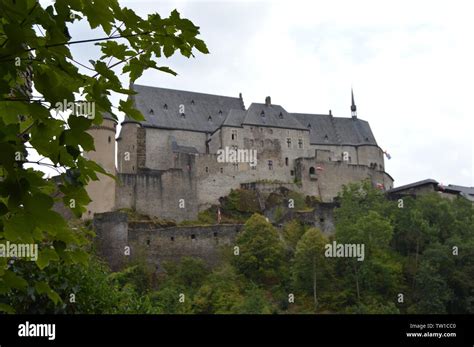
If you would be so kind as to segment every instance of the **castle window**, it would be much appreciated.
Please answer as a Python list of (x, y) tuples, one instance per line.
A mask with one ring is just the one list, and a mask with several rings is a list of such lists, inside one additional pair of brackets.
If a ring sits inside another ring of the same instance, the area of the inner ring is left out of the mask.
[(221, 174), (222, 172), (223, 174), (224, 170), (221, 166), (220, 171)]
[(298, 147), (299, 149), (303, 149), (303, 140), (302, 139), (298, 139)]
[(291, 170), (290, 173), (291, 176), (294, 176), (294, 170)]
[(192, 234), (191, 237), (192, 240), (195, 240), (196, 238), (195, 234)]
[(166, 111), (168, 109), (168, 105), (165, 103), (163, 106), (163, 107)]
[(175, 240), (173, 236), (170, 238), (172, 242)]
[(315, 176), (316, 172), (315, 173), (315, 169), (314, 167), (310, 167), (309, 171), (309, 175), (311, 176)]
[(272, 160), (268, 160), (268, 166), (269, 170), (273, 170), (273, 161)]
[(271, 134), (273, 134), (273, 130), (272, 129), (268, 129), (268, 133)]
[(219, 236), (218, 235), (217, 232), (214, 232), (213, 235), (215, 237)]
[(205, 170), (205, 172), (208, 173), (209, 171), (209, 169), (206, 165)]
[(321, 218), (319, 219), (320, 223), (324, 223), (325, 220), (323, 219), (325, 218)]
[(288, 166), (289, 164), (289, 159), (287, 156), (285, 159), (285, 165)]
[(287, 138), (287, 147), (290, 148), (291, 148), (291, 138)]
[(236, 130), (232, 130), (231, 134), (231, 138), (232, 140), (236, 140), (237, 138), (237, 132)]
[(151, 245), (150, 244), (150, 242), (149, 238), (146, 242), (147, 246)]
[(111, 137), (109, 135), (108, 139), (108, 143), (111, 143)]

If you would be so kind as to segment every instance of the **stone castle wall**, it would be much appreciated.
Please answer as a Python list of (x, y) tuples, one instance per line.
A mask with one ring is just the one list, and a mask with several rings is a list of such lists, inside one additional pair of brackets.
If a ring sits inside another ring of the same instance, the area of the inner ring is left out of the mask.
[[(163, 271), (163, 263), (167, 261), (176, 261), (186, 256), (201, 258), (210, 266), (218, 264), (225, 249), (231, 250), (235, 239), (243, 226), (239, 224), (231, 225), (196, 226), (182, 227), (172, 227), (166, 228), (158, 227), (152, 222), (129, 222), (127, 214), (119, 212), (109, 212), (95, 215), (94, 228), (97, 235), (96, 242), (98, 252), (110, 265), (113, 270), (118, 270), (130, 261), (144, 259), (157, 272)], [(129, 254), (125, 253), (128, 247)]]

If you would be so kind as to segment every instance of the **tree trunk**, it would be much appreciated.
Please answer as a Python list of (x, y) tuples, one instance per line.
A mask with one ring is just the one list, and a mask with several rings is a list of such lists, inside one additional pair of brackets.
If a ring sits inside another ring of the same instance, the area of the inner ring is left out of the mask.
[(358, 274), (358, 270), (355, 264), (354, 263), (354, 268), (356, 280), (357, 300), (358, 298), (359, 304), (360, 302), (360, 292), (359, 283)]
[(418, 261), (419, 245), (419, 237), (417, 237), (416, 247), (415, 262), (415, 270), (413, 276), (412, 290), (416, 289), (415, 288), (416, 282), (416, 277), (418, 265)]
[(315, 310), (316, 312), (318, 304), (317, 295), (317, 278), (315, 262), (315, 258), (313, 256), (313, 294), (314, 300)]

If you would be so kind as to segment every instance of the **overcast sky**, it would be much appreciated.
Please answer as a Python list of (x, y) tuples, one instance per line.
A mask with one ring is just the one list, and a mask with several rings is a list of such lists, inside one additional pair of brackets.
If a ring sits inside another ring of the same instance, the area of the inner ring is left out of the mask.
[[(350, 117), (350, 90), (353, 86), (359, 117), (369, 122), (380, 147), (390, 153), (392, 160), (386, 160), (386, 170), (394, 179), (397, 186), (432, 177), (444, 184), (474, 186), (474, 138), (473, 134), (474, 84), (474, 48), (472, 36), (474, 32), (474, 2), (470, 1), (314, 1), (134, 1), (120, 2), (143, 16), (154, 11), (166, 16), (174, 8), (201, 28), (201, 37), (208, 44), (210, 55), (196, 54), (195, 60), (177, 56), (164, 61), (159, 65), (167, 65), (179, 73), (177, 77), (149, 70), (135, 83), (153, 86), (186, 90), (237, 97), (242, 92), (246, 106), (253, 102), (263, 102), (266, 96), (272, 96), (272, 103), (282, 105), (288, 112), (327, 113), (330, 108), (336, 117)], [(81, 63), (96, 57), (94, 45), (77, 45), (71, 48)], [(86, 25), (75, 25), (71, 31), (73, 39), (96, 37)]]

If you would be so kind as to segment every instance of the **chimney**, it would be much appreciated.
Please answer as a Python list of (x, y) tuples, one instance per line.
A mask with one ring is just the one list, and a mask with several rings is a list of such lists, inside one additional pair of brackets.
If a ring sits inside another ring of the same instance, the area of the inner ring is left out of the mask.
[(267, 96), (265, 99), (265, 104), (266, 106), (270, 106), (271, 104), (271, 100), (270, 96)]

